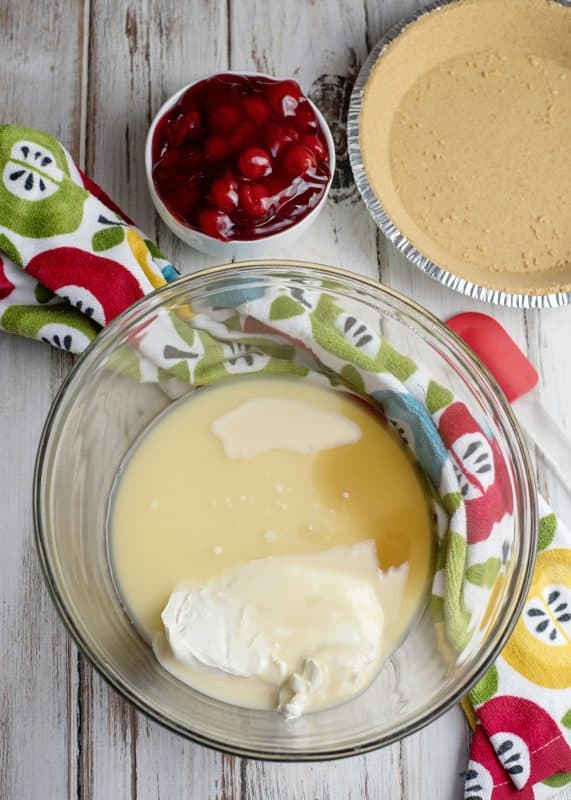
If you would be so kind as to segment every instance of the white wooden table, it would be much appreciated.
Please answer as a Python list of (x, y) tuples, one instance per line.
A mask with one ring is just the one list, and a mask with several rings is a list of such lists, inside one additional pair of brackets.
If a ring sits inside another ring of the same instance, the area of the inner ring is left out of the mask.
[[(244, 760), (215, 753), (174, 736), (135, 711), (96, 675), (74, 647), (56, 615), (43, 582), (33, 543), (31, 495), (35, 450), (49, 405), (72, 360), (37, 343), (0, 335), (0, 800), (74, 799), (81, 800), (183, 800), (343, 800), (365, 798), (457, 800), (461, 795), (470, 734), (458, 708), (421, 732), (382, 751), (334, 763), (311, 765), (280, 765)], [(0, 99), (3, 121), (32, 125), (56, 134), (91, 175), (150, 233), (185, 273), (212, 262), (176, 241), (154, 216), (145, 185), (142, 149), (149, 121), (167, 96), (192, 78), (229, 68), (257, 70), (295, 78), (340, 114), (344, 93), (371, 46), (391, 24), (423, 3), (408, 0), (0, 0)], [(539, 368), (545, 403), (562, 425), (571, 425), (571, 365), (568, 360), (571, 310), (523, 312), (486, 307), (442, 288), (411, 266), (380, 236), (344, 172), (346, 177), (313, 230), (282, 255), (338, 265), (378, 278), (419, 301), (441, 317), (472, 308), (494, 313)], [(540, 489), (565, 518), (571, 521), (571, 501), (538, 458), (537, 467)]]

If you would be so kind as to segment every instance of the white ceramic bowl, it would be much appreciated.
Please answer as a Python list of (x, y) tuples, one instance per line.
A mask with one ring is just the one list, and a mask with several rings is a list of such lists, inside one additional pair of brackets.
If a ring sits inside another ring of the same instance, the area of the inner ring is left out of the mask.
[[(325, 119), (317, 107), (308, 99), (316, 116), (327, 145), (329, 159), (330, 177), (322, 197), (311, 212), (287, 229), (260, 238), (223, 241), (205, 234), (181, 222), (171, 213), (158, 194), (152, 176), (152, 144), (155, 130), (159, 121), (176, 103), (189, 88), (206, 78), (202, 77), (184, 86), (174, 94), (163, 104), (154, 118), (148, 131), (145, 148), (145, 168), (150, 195), (156, 209), (163, 221), (177, 237), (200, 252), (229, 260), (236, 259), (242, 260), (259, 255), (262, 249), (265, 254), (271, 254), (272, 249), (278, 250), (282, 246), (295, 240), (313, 224), (325, 204), (332, 181), (336, 165), (334, 140)], [(241, 72), (229, 70), (219, 74), (233, 74), (277, 80), (274, 76), (255, 72)]]

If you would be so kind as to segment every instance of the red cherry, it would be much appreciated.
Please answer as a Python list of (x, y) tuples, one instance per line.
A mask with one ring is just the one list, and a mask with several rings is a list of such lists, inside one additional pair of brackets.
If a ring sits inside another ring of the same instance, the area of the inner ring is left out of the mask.
[(208, 208), (203, 210), (199, 213), (198, 220), (201, 231), (207, 235), (227, 242), (232, 234), (233, 226), (232, 222), (226, 213), (216, 209)]
[(229, 141), (230, 148), (232, 152), (237, 153), (247, 148), (252, 146), (256, 143), (257, 133), (255, 125), (250, 120), (245, 120), (239, 124), (234, 133), (230, 136)]
[(246, 76), (240, 75), (233, 73), (221, 73), (217, 75), (211, 80), (215, 80), (219, 83), (226, 84), (230, 86), (240, 85), (245, 84), (248, 80)]
[(227, 174), (213, 181), (210, 188), (210, 197), (212, 204), (223, 211), (230, 213), (237, 207), (239, 198), (238, 193), (238, 182), (234, 175), (227, 173)]
[(180, 161), (179, 153), (175, 150), (167, 150), (155, 165), (153, 169), (153, 177), (157, 180), (162, 181), (169, 180), (177, 172)]
[(216, 160), (224, 160), (229, 154), (230, 149), (228, 140), (220, 134), (213, 134), (206, 139), (204, 147), (204, 154), (207, 159)]
[(253, 219), (259, 219), (265, 216), (270, 207), (268, 190), (260, 184), (250, 183), (243, 183), (239, 189), (239, 194), (240, 204), (245, 213)]
[(204, 162), (204, 154), (199, 150), (189, 150), (185, 149), (180, 153), (179, 162), (176, 170), (188, 177), (192, 177), (203, 172)]
[(196, 182), (190, 181), (187, 181), (175, 187), (169, 192), (168, 197), (173, 206), (177, 211), (177, 215), (189, 221), (193, 215), (200, 198), (199, 192), (199, 188)]
[(300, 143), (304, 145), (312, 151), (318, 158), (328, 163), (329, 158), (328, 151), (326, 146), (322, 139), (320, 139), (317, 135), (310, 133), (305, 133), (300, 136)]
[(230, 103), (230, 92), (231, 84), (226, 80), (226, 76), (217, 75), (205, 81), (202, 99), (203, 105), (208, 109), (212, 109)]
[(264, 184), (268, 191), (270, 198), (275, 199), (280, 199), (281, 195), (285, 193), (291, 185), (290, 181), (286, 176), (280, 175), (274, 172), (265, 182)]
[(297, 132), (294, 128), (287, 126), (283, 127), (275, 123), (271, 123), (267, 126), (264, 138), (267, 147), (271, 155), (275, 159), (288, 148), (287, 147), (298, 140), (299, 136)]
[(282, 117), (293, 117), (295, 113), (302, 95), (300, 87), (295, 81), (288, 80), (274, 83), (268, 84), (265, 91), (266, 96), (274, 112)]
[(183, 120), (183, 116), (170, 120), (170, 125), (167, 131), (167, 136), (168, 144), (172, 147), (179, 147), (183, 143), (186, 136), (186, 132), (183, 125), (181, 124)]
[(187, 138), (191, 138), (200, 133), (201, 127), (201, 120), (200, 113), (194, 109), (185, 114), (182, 121), (185, 127), (187, 135)]
[(238, 164), (240, 171), (244, 177), (255, 180), (266, 176), (270, 174), (272, 170), (271, 162), (269, 154), (261, 148), (254, 147), (244, 150), (240, 155)]
[(218, 239), (255, 239), (286, 228), (307, 214), (323, 195), (326, 179), (329, 175), (327, 145), (312, 106), (294, 81), (277, 81), (267, 78), (224, 74), (199, 82), (188, 89), (180, 99), (159, 122), (153, 141), (153, 177), (157, 191), (171, 212), (183, 222)]
[(295, 112), (295, 125), (298, 131), (302, 132), (305, 131), (313, 131), (317, 130), (318, 125), (316, 116), (311, 106), (307, 100), (301, 100)]
[(271, 112), (269, 106), (263, 98), (259, 96), (251, 96), (243, 98), (242, 104), (247, 114), (257, 125), (263, 125), (269, 118)]
[(198, 111), (189, 111), (171, 124), (168, 135), (169, 144), (174, 147), (179, 147), (186, 141), (194, 137), (200, 132), (201, 124), (200, 115)]
[(222, 105), (212, 109), (209, 115), (210, 126), (217, 132), (222, 133), (229, 133), (237, 126), (240, 120), (241, 116), (237, 107), (230, 105)]
[(177, 104), (178, 107), (182, 113), (186, 113), (188, 111), (198, 111), (202, 104), (206, 82), (202, 81), (190, 87), (180, 99)]
[(316, 156), (309, 148), (301, 144), (297, 144), (290, 148), (283, 159), (283, 172), (291, 178), (298, 177), (307, 173), (316, 167)]
[(296, 196), (298, 187), (286, 176), (275, 173), (264, 182), (269, 194), (269, 202), (272, 213), (276, 219), (288, 218), (287, 208), (290, 201)]
[(222, 106), (227, 105), (238, 107), (240, 105), (243, 93), (248, 84), (249, 79), (245, 76), (241, 76), (232, 74), (223, 74), (214, 77), (208, 81), (208, 89), (205, 102), (206, 107), (210, 109), (215, 109)]

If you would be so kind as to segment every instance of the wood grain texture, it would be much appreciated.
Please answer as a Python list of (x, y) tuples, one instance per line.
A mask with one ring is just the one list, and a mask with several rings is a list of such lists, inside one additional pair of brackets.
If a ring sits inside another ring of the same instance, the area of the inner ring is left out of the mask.
[[(422, 4), (413, 0), (291, 0), (269, 4), (262, 0), (6, 0), (0, 4), (0, 66), (4, 119), (43, 128), (59, 136), (91, 174), (145, 230), (155, 237), (184, 273), (214, 262), (182, 245), (155, 218), (146, 188), (143, 164), (144, 142), (149, 121), (170, 93), (193, 79), (220, 69), (254, 69), (297, 78), (329, 117), (339, 144), (342, 175), (316, 227), (282, 255), (340, 265), (389, 283), (444, 317), (463, 309), (491, 310), (447, 291), (415, 270), (378, 233), (351, 184), (343, 151), (343, 115), (351, 85), (368, 50), (389, 26)], [(31, 483), (35, 450), (49, 404), (70, 363), (68, 359), (37, 344), (0, 335), (0, 443), (1, 575), (0, 661), (0, 800), (159, 800), (334, 800), (423, 799), (456, 800), (461, 794), (470, 735), (458, 708), (421, 732), (382, 751), (334, 763), (310, 765), (281, 765), (236, 759), (190, 744), (147, 720), (112, 691), (75, 650), (57, 618), (40, 575), (33, 543), (31, 512)], [(564, 426), (571, 427), (571, 370), (565, 359), (571, 324), (570, 312), (525, 313), (492, 310), (541, 369), (541, 390), (547, 405)], [(540, 487), (570, 522), (571, 501), (538, 459)]]
[[(320, 2), (276, 3), (269, 12), (266, 0), (243, 0), (231, 3), (231, 31), (230, 66), (234, 69), (245, 69), (265, 71), (278, 76), (294, 76), (322, 110), (332, 126), (337, 144), (344, 140), (344, 95), (346, 99), (359, 67), (367, 52), (367, 21), (364, 7), (358, 3), (335, 0)], [(379, 277), (375, 251), (376, 233), (363, 209), (357, 193), (352, 185), (348, 186), (347, 153), (341, 148), (345, 172), (343, 189), (332, 192), (326, 208), (309, 235), (285, 248), (282, 255), (351, 268), (373, 278)]]
[[(56, 614), (41, 575), (34, 544), (31, 508), (32, 475), (36, 450), (44, 419), (56, 390), (71, 362), (66, 356), (47, 350), (42, 344), (0, 336), (0, 506), (0, 534), (2, 545), (0, 596), (0, 793), (1, 800), (47, 797), (75, 797), (77, 744), (76, 725), (78, 679), (76, 654)], [(83, 41), (85, 35), (83, 2), (69, 4), (64, 0), (33, 3), (0, 3), (0, 65), (3, 120), (49, 129), (62, 139), (77, 157), (80, 151)]]

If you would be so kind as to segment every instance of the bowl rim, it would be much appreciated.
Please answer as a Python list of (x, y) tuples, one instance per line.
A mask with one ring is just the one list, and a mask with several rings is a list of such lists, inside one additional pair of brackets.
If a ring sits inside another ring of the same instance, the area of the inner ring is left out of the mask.
[[(43, 575), (53, 602), (65, 627), (82, 654), (109, 685), (147, 717), (187, 739), (215, 750), (237, 756), (275, 762), (319, 762), (360, 755), (400, 741), (430, 724), (460, 702), (491, 666), (503, 649), (521, 614), (532, 580), (537, 549), (539, 515), (536, 480), (528, 450), (516, 418), (507, 399), (484, 364), (459, 337), (431, 312), (399, 292), (375, 280), (344, 269), (311, 262), (283, 259), (260, 259), (234, 262), (202, 269), (159, 288), (140, 299), (110, 322), (90, 344), (64, 379), (53, 400), (39, 441), (33, 476), (33, 516), (36, 547)], [(401, 731), (369, 740), (363, 744), (333, 748), (312, 752), (289, 752), (261, 751), (245, 746), (235, 746), (219, 741), (165, 717), (141, 696), (107, 670), (84, 640), (58, 591), (57, 583), (52, 573), (49, 552), (44, 540), (42, 505), (44, 470), (51, 444), (51, 433), (69, 389), (82, 375), (95, 353), (112, 345), (131, 315), (157, 303), (165, 296), (178, 294), (198, 280), (218, 276), (233, 277), (237, 271), (261, 273), (260, 277), (273, 277), (280, 272), (290, 276), (296, 270), (305, 277), (312, 272), (325, 277), (338, 278), (388, 296), (421, 317), (447, 344), (476, 369), (480, 389), (484, 389), (488, 399), (497, 406), (503, 417), (502, 425), (508, 429), (520, 461), (519, 467), (525, 480), (523, 486), (524, 506), (529, 516), (529, 549), (524, 568), (511, 578), (519, 580), (519, 591), (509, 598), (510, 607), (507, 624), (496, 620), (495, 644), (489, 646), (486, 658), (465, 677), (461, 685), (437, 706), (420, 714)]]
[[(471, 298), (509, 308), (534, 309), (563, 307), (571, 304), (571, 291), (557, 291), (540, 293), (512, 292), (485, 286), (463, 278), (434, 262), (420, 251), (396, 225), (371, 187), (366, 171), (360, 145), (360, 119), (364, 90), (374, 67), (383, 55), (386, 48), (412, 25), (425, 16), (463, 0), (434, 0), (391, 26), (372, 48), (358, 75), (352, 90), (347, 120), (347, 146), (354, 179), (366, 207), (381, 232), (410, 262), (423, 272), (443, 285)], [(571, 9), (571, 0), (554, 0), (560, 4)]]
[(327, 144), (330, 175), (321, 198), (310, 212), (285, 229), (258, 238), (248, 239), (232, 239), (225, 241), (209, 235), (177, 219), (162, 200), (155, 186), (152, 174), (153, 165), (152, 148), (154, 133), (160, 120), (189, 88), (205, 80), (221, 75), (231, 75), (266, 78), (278, 82), (291, 79), (280, 79), (266, 73), (243, 70), (227, 70), (218, 72), (205, 74), (182, 87), (165, 100), (151, 121), (145, 140), (144, 161), (148, 190), (154, 205), (169, 228), (178, 239), (182, 238), (177, 232), (175, 226), (179, 226), (197, 238), (214, 243), (218, 246), (234, 247), (262, 245), (267, 242), (274, 242), (294, 231), (303, 223), (307, 225), (312, 223), (322, 209), (327, 199), (335, 175), (336, 163), (335, 142), (327, 121), (322, 113), (312, 100), (302, 91), (314, 112)]

